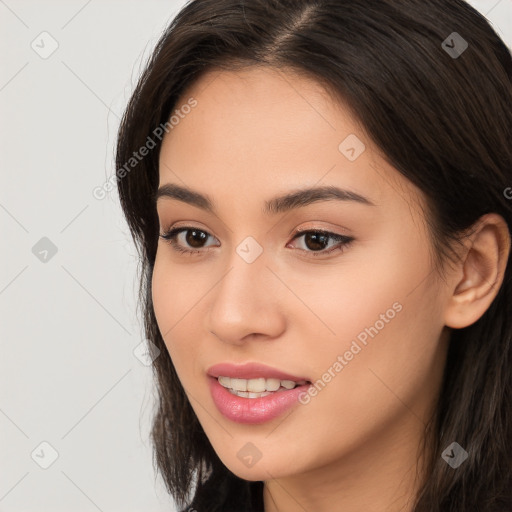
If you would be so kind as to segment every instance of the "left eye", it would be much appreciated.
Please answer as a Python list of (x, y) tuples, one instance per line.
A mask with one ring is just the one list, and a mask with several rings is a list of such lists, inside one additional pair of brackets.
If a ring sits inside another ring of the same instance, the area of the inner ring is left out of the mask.
[[(342, 250), (354, 240), (352, 237), (321, 230), (305, 230), (294, 233), (293, 240), (304, 237), (304, 243), (307, 249), (299, 249), (304, 252), (309, 253), (313, 256), (329, 254), (335, 250)], [(174, 250), (191, 255), (205, 252), (202, 244), (208, 240), (212, 235), (203, 230), (187, 226), (172, 229), (159, 236), (170, 244)], [(186, 233), (183, 242), (191, 248), (184, 247), (178, 242), (178, 238), (182, 233)], [(329, 246), (329, 240), (337, 242), (334, 246)], [(327, 246), (331, 248), (326, 250)]]
[[(306, 231), (301, 231), (295, 234), (293, 240), (304, 237), (304, 243), (307, 248), (305, 252), (312, 252), (312, 256), (328, 254), (336, 250), (342, 250), (353, 241), (353, 237), (342, 235), (321, 230), (308, 230)], [(329, 239), (337, 243), (329, 248), (329, 250), (325, 250), (329, 245)]]

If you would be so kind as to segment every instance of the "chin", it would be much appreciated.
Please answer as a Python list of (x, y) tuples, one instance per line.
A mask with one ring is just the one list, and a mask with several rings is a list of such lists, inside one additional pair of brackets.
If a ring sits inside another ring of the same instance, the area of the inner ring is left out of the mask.
[[(249, 481), (261, 481), (276, 478), (282, 478), (292, 475), (292, 469), (288, 457), (282, 457), (278, 452), (274, 451), (268, 458), (263, 453), (257, 461), (250, 461), (244, 462), (242, 453), (239, 460), (238, 453), (233, 457), (231, 452), (228, 458), (225, 457), (221, 458), (222, 463), (234, 474), (240, 478)], [(297, 467), (293, 466), (293, 473), (297, 472)]]

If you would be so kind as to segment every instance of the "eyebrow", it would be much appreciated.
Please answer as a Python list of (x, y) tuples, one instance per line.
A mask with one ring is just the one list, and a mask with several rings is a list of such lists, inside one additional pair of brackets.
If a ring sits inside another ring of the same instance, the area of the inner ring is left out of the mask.
[[(375, 206), (375, 204), (367, 198), (352, 191), (343, 189), (333, 186), (321, 186), (296, 190), (283, 195), (274, 197), (266, 201), (262, 213), (265, 215), (281, 213), (298, 208), (304, 207), (316, 202), (337, 200), (338, 201), (351, 201), (370, 206)], [(216, 214), (215, 202), (207, 195), (202, 194), (187, 187), (169, 183), (161, 186), (158, 190), (156, 196), (156, 201), (164, 197), (181, 201), (197, 207), (209, 212)]]

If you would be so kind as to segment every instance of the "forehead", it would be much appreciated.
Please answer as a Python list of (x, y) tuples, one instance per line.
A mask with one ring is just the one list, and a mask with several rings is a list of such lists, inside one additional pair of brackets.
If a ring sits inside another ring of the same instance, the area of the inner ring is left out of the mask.
[[(318, 82), (295, 73), (266, 68), (249, 68), (239, 71), (213, 70), (205, 74), (184, 92), (176, 103), (174, 112), (192, 98), (197, 102), (196, 106), (179, 116), (179, 121), (164, 138), (160, 156), (160, 184), (182, 181), (191, 187), (214, 196), (227, 200), (235, 191), (237, 196), (250, 198), (258, 195), (265, 198), (300, 186), (331, 185), (342, 186), (367, 197), (377, 204), (387, 203), (397, 194), (410, 203), (415, 187), (389, 165), (366, 134), (362, 125), (342, 102), (336, 101)], [(347, 158), (354, 154), (350, 145), (355, 149), (357, 159)]]

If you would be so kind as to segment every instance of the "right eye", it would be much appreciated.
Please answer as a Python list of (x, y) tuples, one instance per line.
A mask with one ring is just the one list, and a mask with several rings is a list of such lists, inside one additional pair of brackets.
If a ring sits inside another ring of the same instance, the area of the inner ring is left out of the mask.
[(186, 244), (193, 247), (204, 243), (211, 235), (205, 231), (191, 226), (182, 226), (177, 228), (171, 229), (160, 235), (159, 236), (171, 245), (172, 248), (178, 252), (185, 254), (192, 255), (204, 252), (201, 247), (195, 249), (183, 248), (185, 247), (178, 242), (178, 236), (183, 233), (188, 233), (181, 239), (186, 248)]

